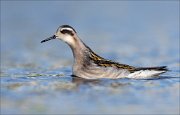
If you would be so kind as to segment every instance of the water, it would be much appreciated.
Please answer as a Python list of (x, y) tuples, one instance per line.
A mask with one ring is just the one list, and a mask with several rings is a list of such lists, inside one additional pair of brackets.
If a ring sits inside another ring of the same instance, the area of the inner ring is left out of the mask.
[[(1, 114), (75, 114), (81, 114), (88, 113), (93, 114), (97, 113), (102, 114), (163, 114), (179, 114), (180, 79), (179, 58), (179, 6), (178, 1), (169, 2), (167, 1), (150, 1), (146, 2), (138, 1), (134, 2), (130, 1), (110, 2), (111, 1), (99, 2), (74, 2), (52, 1), (54, 2), (30, 1), (26, 2), (20, 1), (1, 1), (1, 92)], [(104, 79), (91, 81), (78, 78), (73, 78), (71, 75), (72, 71), (71, 68), (73, 61), (72, 53), (67, 45), (61, 41), (55, 40), (41, 44), (40, 41), (52, 35), (56, 30), (58, 26), (63, 24), (67, 24), (71, 25), (75, 28), (82, 40), (96, 52), (103, 57), (119, 62), (137, 66), (159, 66), (166, 65), (171, 71), (167, 72), (157, 79), (145, 80), (122, 79), (114, 80)]]

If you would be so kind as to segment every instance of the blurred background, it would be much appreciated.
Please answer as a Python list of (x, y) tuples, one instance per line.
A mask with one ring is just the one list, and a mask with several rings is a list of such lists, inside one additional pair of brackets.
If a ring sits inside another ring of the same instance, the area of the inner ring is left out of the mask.
[(71, 65), (73, 59), (71, 51), (66, 44), (56, 40), (41, 44), (40, 41), (54, 34), (56, 30), (60, 25), (67, 24), (73, 26), (82, 40), (94, 50), (94, 51), (103, 56), (110, 59), (137, 66), (142, 66), (161, 65), (164, 63), (170, 63), (173, 61), (178, 61), (179, 47), (179, 6), (178, 1), (135, 1), (136, 2), (128, 1), (116, 1), (112, 2), (108, 1), (99, 1), (95, 2), (87, 1), (86, 2), (80, 1), (53, 1), (51, 2), (47, 1), (41, 2), (43, 1), (1, 1), (1, 57), (2, 67), (10, 66), (11, 67), (22, 66), (33, 67), (47, 67), (51, 66), (56, 67), (57, 61), (59, 65)]
[[(179, 41), (179, 8), (179, 1), (1, 1), (1, 41), (0, 45), (1, 55), (1, 82), (2, 86), (1, 97), (2, 113), (72, 113), (70, 112), (79, 113), (165, 113), (179, 113), (179, 79), (174, 80), (170, 79), (162, 81), (119, 81), (117, 86), (115, 82), (116, 89), (113, 87), (99, 85), (94, 88), (91, 84), (90, 87), (83, 86), (78, 89), (74, 90), (74, 84), (65, 78), (61, 79), (50, 76), (48, 72), (52, 74), (61, 74), (66, 77), (71, 74), (71, 66), (73, 62), (73, 56), (70, 48), (64, 43), (58, 40), (54, 40), (41, 44), (40, 41), (53, 35), (59, 26), (65, 24), (71, 25), (77, 32), (80, 37), (90, 48), (103, 57), (119, 62), (136, 66), (157, 66), (166, 65), (172, 71), (164, 75), (171, 77), (179, 77)], [(114, 82), (104, 82), (107, 84), (114, 84)], [(158, 104), (154, 105), (155, 100)], [(81, 105), (76, 106), (77, 102)], [(119, 84), (125, 82), (125, 85)], [(47, 76), (40, 75), (47, 74)]]

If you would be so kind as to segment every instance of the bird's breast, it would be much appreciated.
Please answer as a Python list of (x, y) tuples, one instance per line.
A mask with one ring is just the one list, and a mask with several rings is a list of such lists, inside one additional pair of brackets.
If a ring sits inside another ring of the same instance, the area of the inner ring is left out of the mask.
[(79, 77), (81, 77), (87, 79), (94, 79), (105, 78), (109, 78), (113, 79), (126, 77), (129, 73), (127, 70), (120, 70), (114, 67), (105, 67), (94, 65), (90, 65), (92, 66), (75, 67), (74, 65), (73, 70), (73, 74)]

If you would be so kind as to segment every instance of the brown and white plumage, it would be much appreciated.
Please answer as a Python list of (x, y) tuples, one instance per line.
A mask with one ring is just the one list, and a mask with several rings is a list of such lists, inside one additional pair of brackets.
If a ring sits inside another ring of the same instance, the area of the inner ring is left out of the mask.
[(76, 76), (87, 79), (109, 78), (113, 79), (122, 78), (130, 78), (139, 79), (146, 78), (150, 78), (153, 76), (157, 76), (167, 71), (167, 70), (166, 66), (156, 67), (142, 67), (136, 68), (138, 67), (131, 66), (124, 64), (122, 64), (105, 59), (99, 56), (95, 53), (87, 46), (83, 43), (83, 42), (78, 36), (75, 30), (71, 26), (67, 25), (63, 25), (59, 27), (56, 32), (53, 36), (42, 41), (40, 42), (42, 43), (48, 41), (52, 39), (59, 39), (66, 42), (70, 47), (72, 50), (74, 58), (73, 71), (73, 75)]

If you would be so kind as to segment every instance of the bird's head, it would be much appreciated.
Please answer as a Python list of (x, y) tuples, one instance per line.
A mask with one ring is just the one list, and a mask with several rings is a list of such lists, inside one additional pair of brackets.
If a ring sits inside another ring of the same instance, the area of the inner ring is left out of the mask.
[(54, 35), (46, 39), (41, 41), (41, 43), (54, 39), (59, 39), (65, 42), (70, 45), (74, 45), (76, 40), (77, 34), (75, 30), (76, 29), (72, 29), (74, 28), (68, 25), (63, 25), (59, 27)]

